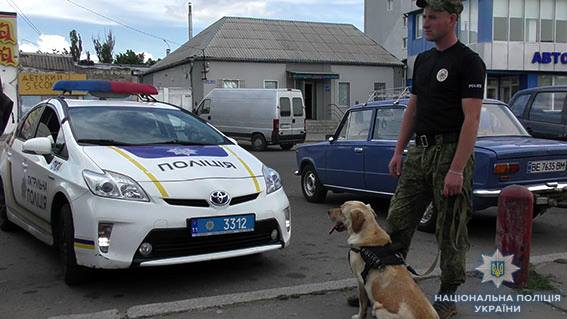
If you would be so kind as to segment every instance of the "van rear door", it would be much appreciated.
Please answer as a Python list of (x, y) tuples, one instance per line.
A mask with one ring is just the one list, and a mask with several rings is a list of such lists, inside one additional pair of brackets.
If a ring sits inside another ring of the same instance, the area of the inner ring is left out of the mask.
[(280, 135), (293, 135), (292, 120), (293, 120), (292, 113), (292, 102), (288, 94), (279, 94), (279, 127)]
[(293, 114), (292, 125), (293, 135), (300, 135), (305, 133), (305, 113), (304, 108), (305, 110), (303, 98), (299, 95), (294, 95), (296, 96), (292, 96), (292, 116)]

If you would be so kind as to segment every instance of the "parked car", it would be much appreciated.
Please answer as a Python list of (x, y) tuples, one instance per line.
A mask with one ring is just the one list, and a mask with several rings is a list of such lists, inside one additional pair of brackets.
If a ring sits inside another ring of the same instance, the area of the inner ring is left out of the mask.
[(515, 116), (519, 119), (522, 124), (531, 135), (539, 138), (554, 139), (567, 141), (567, 86), (552, 86), (548, 87), (540, 87), (522, 90), (517, 92), (510, 101), (510, 107)]
[(213, 89), (201, 102), (195, 111), (197, 115), (211, 123), (222, 132), (228, 136), (238, 139), (243, 139), (251, 142), (253, 149), (258, 151), (265, 150), (268, 145), (278, 145), (285, 150), (291, 149), (295, 143), (304, 143), (306, 135), (304, 103), (301, 91), (294, 89)]
[[(290, 206), (278, 174), (209, 124), (182, 108), (168, 104), (150, 101), (96, 100), (92, 101), (57, 98), (51, 98), (33, 107), (21, 121), (13, 134), (8, 140), (0, 157), (0, 229), (7, 230), (19, 226), (47, 244), (58, 248), (63, 262), (65, 281), (71, 285), (84, 279), (85, 268), (129, 268), (180, 264), (255, 254), (286, 247), (289, 243), (291, 234)], [(145, 94), (157, 93), (156, 89), (143, 84), (118, 84), (105, 81), (61, 81), (54, 86), (54, 90), (114, 93)]]
[[(296, 156), (298, 170), (294, 173), (301, 176), (301, 187), (304, 197), (311, 202), (321, 202), (325, 200), (327, 191), (362, 193), (385, 197), (392, 197), (398, 180), (388, 174), (388, 164), (394, 151), (407, 99), (398, 102), (390, 101), (372, 102), (367, 105), (359, 105), (352, 108), (345, 114), (334, 135), (329, 141), (298, 147)], [(483, 101), (478, 138), (475, 148), (475, 174), (473, 179), (474, 209), (478, 211), (497, 205), (498, 195), (504, 187), (514, 184), (526, 185), (536, 196), (534, 215), (539, 215), (565, 197), (567, 190), (567, 143), (551, 140), (533, 138), (526, 131), (504, 103), (494, 100)], [(432, 232), (435, 228), (436, 214), (430, 206), (419, 225), (420, 230)]]

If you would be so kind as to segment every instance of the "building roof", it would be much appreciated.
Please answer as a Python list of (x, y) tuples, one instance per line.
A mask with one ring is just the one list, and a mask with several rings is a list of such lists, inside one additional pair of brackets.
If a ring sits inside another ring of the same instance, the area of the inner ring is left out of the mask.
[(72, 58), (72, 56), (59, 54), (41, 53), (20, 52), (19, 57), (19, 63), (22, 67), (27, 68), (32, 68), (41, 70), (52, 71), (59, 71), (72, 72), (76, 71), (76, 66)]
[(151, 73), (186, 63), (192, 59), (202, 60), (204, 55), (207, 60), (249, 62), (298, 63), (323, 63), (373, 65), (383, 65), (404, 66), (401, 62), (357, 28), (350, 24), (320, 23), (310, 22), (231, 17), (223, 17), (154, 65), (147, 73)]

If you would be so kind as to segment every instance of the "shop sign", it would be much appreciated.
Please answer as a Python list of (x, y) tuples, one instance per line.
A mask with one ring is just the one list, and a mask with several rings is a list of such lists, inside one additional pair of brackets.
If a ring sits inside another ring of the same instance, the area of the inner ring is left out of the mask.
[[(44, 96), (52, 95), (56, 96), (62, 93), (62, 92), (52, 90), (53, 84), (60, 80), (86, 80), (86, 74), (72, 73), (68, 72), (64, 73), (46, 72), (21, 72), (18, 76), (18, 93), (21, 95)], [(73, 92), (73, 95), (84, 95), (84, 92)]]
[(535, 52), (532, 59), (532, 64), (567, 64), (567, 52)]

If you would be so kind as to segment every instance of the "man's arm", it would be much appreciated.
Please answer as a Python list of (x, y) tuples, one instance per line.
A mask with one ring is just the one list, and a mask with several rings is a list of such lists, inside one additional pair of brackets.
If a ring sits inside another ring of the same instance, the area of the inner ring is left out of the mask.
[(399, 176), (401, 173), (401, 168), (402, 156), (405, 149), (414, 132), (415, 122), (415, 116), (417, 101), (417, 96), (411, 93), (409, 101), (403, 116), (400, 132), (394, 153), (391, 160), (389, 164), (389, 169), (390, 175), (395, 176)]
[(463, 182), (463, 172), (468, 160), (473, 152), (477, 137), (477, 133), (480, 120), (480, 116), (482, 105), (482, 99), (470, 98), (462, 99), (462, 105), (464, 116), (464, 121), (461, 130), (458, 145), (449, 171), (445, 180), (444, 196), (450, 196), (461, 193)]

